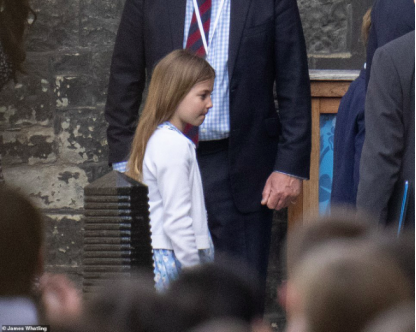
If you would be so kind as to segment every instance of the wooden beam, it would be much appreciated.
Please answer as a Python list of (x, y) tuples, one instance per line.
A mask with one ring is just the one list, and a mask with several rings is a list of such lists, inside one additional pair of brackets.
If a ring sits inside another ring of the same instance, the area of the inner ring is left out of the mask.
[(312, 97), (336, 97), (340, 98), (345, 94), (349, 87), (350, 83), (351, 82), (337, 81), (335, 82), (312, 82), (311, 87), (311, 93)]

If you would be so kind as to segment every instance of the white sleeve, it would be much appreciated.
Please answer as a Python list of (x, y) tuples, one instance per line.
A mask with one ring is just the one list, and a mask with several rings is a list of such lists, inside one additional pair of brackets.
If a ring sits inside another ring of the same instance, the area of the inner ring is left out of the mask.
[(184, 268), (195, 265), (200, 263), (193, 225), (193, 221), (191, 217), (191, 190), (192, 184), (190, 180), (190, 176), (192, 161), (191, 151), (189, 145), (179, 137), (174, 139), (164, 141), (164, 146), (159, 147), (157, 153), (157, 176), (158, 188), (162, 197), (164, 212), (164, 230), (170, 239), (172, 244), (175, 255)]

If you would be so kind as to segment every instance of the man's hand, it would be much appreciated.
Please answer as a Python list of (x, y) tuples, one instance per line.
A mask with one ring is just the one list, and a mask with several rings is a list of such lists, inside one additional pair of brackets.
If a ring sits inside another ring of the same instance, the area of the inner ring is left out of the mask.
[(266, 182), (262, 195), (262, 199), (261, 204), (264, 205), (271, 209), (279, 210), (290, 205), (289, 204), (294, 204), (301, 191), (302, 184), (302, 180), (296, 178), (282, 173), (277, 172), (273, 172), (269, 177)]

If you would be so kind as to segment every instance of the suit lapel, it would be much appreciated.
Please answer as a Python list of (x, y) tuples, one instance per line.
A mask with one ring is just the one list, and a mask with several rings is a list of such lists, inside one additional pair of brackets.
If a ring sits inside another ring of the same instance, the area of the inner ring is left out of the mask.
[(186, 7), (186, 0), (166, 0), (164, 1), (169, 10), (169, 18), (171, 33), (172, 49), (179, 49), (183, 48), (184, 28), (185, 17)]
[(250, 6), (251, 0), (242, 0), (234, 1), (236, 0), (231, 0), (230, 26), (229, 47), (229, 53), (228, 66), (229, 76), (231, 80), (241, 40), (242, 34), (245, 24), (248, 11)]

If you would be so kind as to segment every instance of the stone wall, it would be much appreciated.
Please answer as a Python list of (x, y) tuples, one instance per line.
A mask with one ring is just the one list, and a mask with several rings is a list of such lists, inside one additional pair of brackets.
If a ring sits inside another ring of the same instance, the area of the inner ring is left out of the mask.
[[(47, 247), (47, 270), (70, 273), (79, 283), (81, 274), (81, 259), (83, 196), (83, 187), (108, 172), (107, 160), (106, 123), (103, 114), (113, 45), (124, 0), (31, 0), (38, 16), (37, 21), (28, 31), (26, 68), (28, 75), (20, 75), (17, 83), (11, 82), (0, 92), (0, 142), (5, 180), (28, 194), (46, 215)], [(311, 69), (338, 68), (359, 69), (364, 61), (363, 48), (359, 41), (359, 29), (361, 18), (371, 0), (298, 0), (306, 37)], [(285, 226), (278, 223), (275, 227), (271, 269), (272, 274), (278, 273), (276, 248)], [(285, 221), (284, 213), (280, 223)]]

